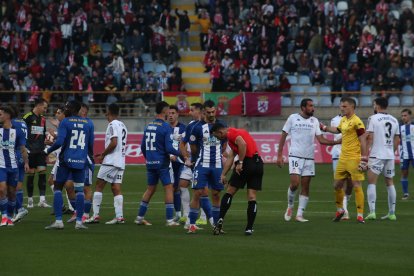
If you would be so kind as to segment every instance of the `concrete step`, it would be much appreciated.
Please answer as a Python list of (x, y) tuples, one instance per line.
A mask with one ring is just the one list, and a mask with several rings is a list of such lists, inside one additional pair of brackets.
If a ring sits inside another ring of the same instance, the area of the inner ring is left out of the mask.
[(210, 74), (208, 73), (182, 73), (182, 77), (185, 78), (209, 78), (210, 76)]
[[(199, 44), (200, 38), (198, 34), (194, 35), (190, 35), (189, 37), (189, 41), (192, 42), (198, 42)], [(176, 40), (177, 42), (181, 41), (180, 37), (178, 37), (180, 36), (176, 37)]]
[(194, 15), (195, 9), (194, 1), (193, 3), (182, 3), (182, 1), (178, 1), (178, 3), (172, 3), (171, 5), (171, 9), (173, 12), (176, 8), (181, 11), (186, 10), (187, 10), (188, 14), (189, 16), (191, 11), (192, 14), (190, 15)]
[(210, 84), (210, 78), (209, 76), (207, 77), (199, 78), (191, 77), (187, 78), (183, 77), (184, 83), (187, 84)]
[(210, 92), (211, 90), (211, 84), (190, 84), (192, 83), (186, 84), (185, 82), (185, 87), (187, 91), (195, 91), (206, 92)]
[(180, 51), (179, 53), (181, 57), (181, 62), (202, 62), (204, 58), (205, 54), (205, 52), (203, 51)]
[(183, 73), (204, 73), (205, 69), (204, 68), (200, 66), (200, 67), (189, 66), (183, 65), (180, 63), (179, 62), (179, 67), (181, 68)]
[(191, 4), (194, 6), (194, 2), (196, 1), (193, 0), (172, 0), (171, 3), (171, 5), (175, 5), (184, 4), (188, 5)]

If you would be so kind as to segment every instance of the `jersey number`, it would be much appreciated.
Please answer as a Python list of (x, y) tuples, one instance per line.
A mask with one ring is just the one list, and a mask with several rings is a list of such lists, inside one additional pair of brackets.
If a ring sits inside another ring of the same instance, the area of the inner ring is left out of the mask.
[(85, 147), (85, 135), (83, 130), (78, 130), (74, 129), (73, 131), (72, 129), (72, 134), (71, 136), (70, 143), (69, 147), (72, 149), (77, 149), (78, 147), (82, 149), (82, 151)]
[(386, 140), (386, 144), (388, 144), (386, 145), (391, 144), (391, 142), (390, 137), (391, 139), (392, 124), (390, 122), (386, 122), (385, 124), (386, 130), (385, 134)]
[(156, 150), (154, 145), (156, 138), (156, 133), (146, 133), (146, 149), (149, 150)]
[(126, 141), (126, 130), (124, 129), (122, 129), (122, 153), (125, 153)]

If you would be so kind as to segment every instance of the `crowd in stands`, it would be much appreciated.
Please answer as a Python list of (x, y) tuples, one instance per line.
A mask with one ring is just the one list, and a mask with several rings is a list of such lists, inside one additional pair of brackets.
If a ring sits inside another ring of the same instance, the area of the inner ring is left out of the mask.
[[(88, 1), (74, 0), (16, 0), (2, 1), (0, 12), (0, 63), (0, 101), (32, 101), (41, 96), (53, 102), (61, 101), (74, 97), (85, 102), (98, 102), (97, 112), (103, 111), (104, 105), (115, 101), (133, 103), (137, 101), (143, 105), (158, 100), (160, 93), (130, 93), (134, 91), (150, 91), (177, 90), (183, 89), (180, 69), (177, 65), (179, 54), (175, 39), (178, 31), (177, 24), (185, 21), (188, 16), (181, 11), (179, 20), (174, 16), (170, 16), (170, 2), (166, 0), (136, 1), (130, 0), (92, 0)], [(149, 59), (163, 66), (164, 70), (157, 72), (144, 69), (144, 53), (150, 53)], [(52, 93), (46, 91), (74, 91), (78, 93)], [(29, 94), (12, 93), (15, 91), (29, 91)], [(105, 93), (91, 93), (94, 91), (105, 91)]]
[(370, 85), (374, 91), (382, 91), (387, 96), (394, 91), (400, 91), (405, 84), (412, 85), (414, 74), (413, 68), (414, 48), (414, 15), (412, 9), (412, 1), (388, 0), (350, 0), (346, 1), (322, 0), (297, 0), (293, 1), (273, 0), (256, 1), (248, 0), (235, 0), (231, 1), (217, 0), (208, 5), (199, 7), (199, 22), (201, 26), (200, 40), (201, 48), (207, 51), (204, 61), (206, 72), (210, 72), (213, 91), (289, 91), (291, 86), (288, 79), (289, 75), (305, 75), (309, 77), (310, 85), (322, 85), (330, 87), (332, 91), (359, 91), (362, 86)]

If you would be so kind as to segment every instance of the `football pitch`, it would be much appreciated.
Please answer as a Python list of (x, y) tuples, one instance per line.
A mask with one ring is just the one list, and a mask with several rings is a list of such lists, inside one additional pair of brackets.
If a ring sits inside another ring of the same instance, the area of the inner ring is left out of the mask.
[[(124, 212), (127, 222), (123, 225), (104, 225), (105, 221), (114, 217), (113, 200), (110, 188), (106, 186), (101, 211), (101, 224), (90, 225), (87, 231), (75, 230), (73, 224), (66, 223), (63, 231), (47, 231), (43, 228), (54, 220), (50, 209), (35, 208), (30, 210), (29, 215), (13, 227), (0, 227), (1, 251), (0, 255), (1, 275), (202, 275), (411, 275), (414, 271), (414, 199), (402, 201), (398, 169), (395, 180), (397, 192), (397, 221), (367, 221), (365, 225), (357, 224), (353, 196), (349, 207), (351, 220), (335, 223), (331, 221), (335, 211), (331, 165), (317, 165), (317, 177), (312, 180), (310, 200), (304, 216), (311, 221), (307, 223), (285, 222), (283, 216), (286, 206), (286, 195), (289, 182), (287, 165), (282, 170), (273, 165), (266, 165), (263, 189), (258, 196), (258, 213), (253, 236), (244, 236), (246, 218), (246, 191), (238, 191), (224, 223), (225, 235), (213, 236), (210, 226), (194, 235), (188, 235), (182, 227), (166, 227), (162, 187), (160, 185), (149, 207), (146, 217), (154, 226), (139, 226), (134, 224), (140, 199), (146, 186), (145, 166), (129, 166), (126, 170), (123, 187), (124, 197)], [(387, 213), (387, 197), (385, 185), (381, 179), (377, 189), (377, 218)], [(53, 202), (48, 188), (48, 202)], [(411, 192), (414, 189), (411, 181)], [(365, 180), (364, 193), (367, 184)]]

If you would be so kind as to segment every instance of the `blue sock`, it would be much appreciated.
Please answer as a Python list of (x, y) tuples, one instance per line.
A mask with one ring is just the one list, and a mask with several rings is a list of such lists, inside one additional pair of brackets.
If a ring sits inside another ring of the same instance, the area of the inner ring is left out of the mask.
[(402, 189), (404, 194), (408, 194), (408, 179), (404, 178), (401, 179)]
[(55, 190), (54, 193), (54, 197), (53, 206), (55, 214), (56, 221), (57, 220), (62, 220), (62, 210), (63, 202), (62, 191), (58, 190)]
[(91, 209), (92, 204), (91, 200), (85, 200), (84, 203), (84, 213), (89, 214)]
[(198, 217), (199, 211), (198, 209), (190, 208), (189, 216), (190, 222), (190, 224), (196, 224), (196, 221)]
[(76, 195), (76, 213), (77, 215), (76, 220), (77, 222), (81, 222), (82, 221), (82, 217), (84, 212), (84, 192), (77, 192)]
[(174, 208), (176, 212), (182, 211), (181, 210), (181, 192), (179, 191), (175, 192), (174, 193)]
[(207, 217), (207, 219), (210, 219), (212, 216), (211, 203), (208, 197), (206, 196), (202, 196), (200, 199), (200, 204), (205, 213)]
[[(71, 200), (73, 199), (69, 199), (70, 204), (74, 211), (75, 209), (76, 211), (76, 196), (75, 199)], [(62, 205), (63, 207), (63, 203), (62, 201)]]
[(212, 209), (212, 214), (215, 225), (216, 224), (220, 216), (220, 206), (213, 206)]
[(11, 219), (13, 217), (14, 211), (16, 207), (16, 200), (13, 201), (9, 200), (8, 199), (7, 210), (7, 214), (9, 219)]
[(23, 190), (18, 190), (16, 193), (16, 213), (22, 208), (23, 202)]
[(2, 215), (6, 215), (7, 213), (8, 200), (5, 196), (4, 198), (0, 199), (0, 210)]
[(144, 201), (141, 201), (140, 206), (138, 213), (139, 218), (140, 217), (144, 217), (147, 211), (149, 203)]
[(165, 203), (166, 213), (166, 219), (169, 220), (173, 219), (174, 205), (175, 204), (169, 203)]

